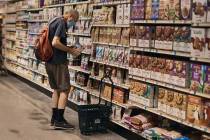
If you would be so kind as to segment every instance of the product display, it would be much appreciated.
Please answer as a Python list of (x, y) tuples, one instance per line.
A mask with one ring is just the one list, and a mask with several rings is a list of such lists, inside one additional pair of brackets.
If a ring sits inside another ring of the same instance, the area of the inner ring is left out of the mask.
[(112, 113), (110, 117), (112, 123), (120, 126), (129, 131), (136, 133), (140, 138), (150, 139), (186, 140), (193, 139), (197, 140), (208, 139), (210, 132), (210, 2), (206, 0), (127, 0), (95, 0), (91, 1), (71, 0), (29, 0), (7, 4), (3, 25), (3, 52), (5, 64), (8, 70), (50, 91), (48, 80), (48, 76), (45, 69), (45, 64), (36, 59), (35, 54), (35, 42), (42, 28), (47, 26), (49, 20), (55, 17), (60, 17), (70, 9), (76, 9), (79, 13), (79, 17), (74, 26), (66, 30), (67, 38), (67, 47), (84, 48), (80, 56), (76, 57), (71, 54), (67, 54), (69, 72), (71, 89), (68, 100), (77, 106), (93, 104), (98, 104), (100, 91), (101, 89), (101, 100), (102, 104), (110, 104), (112, 92), (112, 85), (108, 78), (101, 81), (102, 77), (108, 73), (113, 82), (113, 100)]

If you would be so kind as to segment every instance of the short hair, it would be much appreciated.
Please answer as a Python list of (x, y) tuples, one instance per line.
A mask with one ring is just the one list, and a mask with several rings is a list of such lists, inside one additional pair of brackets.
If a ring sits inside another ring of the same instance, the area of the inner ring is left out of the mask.
[(79, 12), (78, 11), (74, 9), (69, 9), (71, 10), (67, 10), (65, 13), (65, 14), (69, 14), (74, 16), (74, 19), (75, 17), (77, 21), (79, 18)]

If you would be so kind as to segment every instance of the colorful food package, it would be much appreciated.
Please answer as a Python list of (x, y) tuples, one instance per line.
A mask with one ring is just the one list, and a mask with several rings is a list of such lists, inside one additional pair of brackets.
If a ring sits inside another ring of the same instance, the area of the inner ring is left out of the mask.
[(206, 58), (210, 59), (210, 29), (208, 29), (210, 28), (206, 29), (206, 35), (207, 33), (206, 37), (207, 35), (206, 39), (206, 43), (205, 54), (205, 58)]
[(164, 41), (163, 35), (164, 37), (164, 26), (156, 26), (155, 42), (155, 48), (156, 48), (158, 49), (163, 48), (164, 44), (163, 39)]
[(174, 111), (175, 101), (175, 92), (171, 90), (167, 90), (166, 99), (167, 103), (166, 101), (166, 113), (173, 116), (174, 114), (173, 109)]
[(204, 68), (206, 68), (202, 65), (198, 64), (191, 64), (191, 78), (190, 89), (196, 92), (202, 93), (203, 86), (204, 74), (203, 76), (204, 72)]
[(111, 92), (112, 88), (110, 86), (106, 85), (105, 85), (102, 96), (105, 98), (110, 99), (111, 99)]
[(166, 68), (166, 59), (164, 58), (158, 58), (157, 61), (157, 71), (156, 76), (157, 76), (156, 80), (161, 81), (163, 82), (165, 78)]
[(169, 20), (179, 20), (180, 18), (180, 0), (170, 0), (169, 5), (170, 9), (169, 7)]
[(103, 60), (106, 64), (108, 62), (109, 58), (109, 47), (105, 47), (104, 50), (104, 55)]
[(142, 60), (141, 67), (143, 69), (139, 69), (142, 70), (142, 77), (147, 78), (149, 78), (150, 80), (151, 75), (151, 71), (149, 69), (149, 63), (150, 63), (149, 59), (150, 61), (149, 56), (142, 56)]
[(152, 14), (152, 0), (147, 0), (145, 6), (145, 19), (147, 20), (151, 20)]
[(205, 55), (205, 37), (206, 39), (205, 29), (203, 28), (192, 28), (191, 31), (192, 40), (191, 55), (193, 57), (199, 58), (203, 58)]
[(124, 28), (122, 29), (121, 38), (121, 43), (120, 44), (125, 46), (129, 46), (130, 42), (129, 44), (130, 38), (129, 34), (130, 36), (130, 28)]
[(207, 22), (210, 22), (210, 1), (208, 0), (207, 3)]
[(146, 3), (145, 12), (146, 10), (145, 15), (145, 19), (150, 20), (157, 20), (159, 17), (159, 0), (147, 0)]
[(112, 28), (107, 28), (107, 41), (108, 43), (112, 42)]
[(207, 10), (207, 0), (193, 0), (193, 8), (192, 19), (193, 23), (202, 23), (206, 22)]
[(165, 26), (163, 34), (163, 46), (164, 44), (163, 48), (160, 49), (168, 50), (172, 50), (173, 46), (174, 36), (174, 27), (170, 26)]
[(182, 87), (188, 87), (189, 85), (189, 76), (190, 66), (188, 62), (180, 61), (175, 61), (175, 67), (176, 71), (174, 72), (176, 72), (175, 85)]
[(182, 52), (190, 52), (192, 46), (191, 39), (191, 28), (186, 26), (182, 27), (175, 27), (174, 37), (174, 41), (173, 50), (179, 51)]
[(123, 24), (123, 19), (124, 21), (123, 17), (124, 19), (124, 9), (123, 5), (117, 5), (116, 16), (116, 24)]
[(130, 46), (135, 46), (133, 47), (137, 46), (137, 26), (132, 26), (130, 29)]
[(173, 110), (173, 116), (174, 116), (180, 119), (184, 120), (186, 119), (187, 105), (187, 95), (185, 94), (175, 92), (175, 98), (174, 102), (175, 102)]
[(141, 47), (146, 47), (146, 48), (150, 47), (150, 27), (148, 26), (139, 26), (138, 29), (139, 27), (138, 32), (138, 46)]
[(113, 28), (112, 31), (112, 43), (115, 44), (119, 44), (121, 40), (120, 41), (121, 37), (121, 28)]
[(166, 101), (167, 103), (167, 90), (163, 88), (158, 88), (158, 110), (159, 110), (165, 113), (167, 112)]
[(135, 53), (134, 57), (134, 61), (133, 74), (134, 75), (142, 77), (142, 71), (141, 67), (142, 63), (141, 65), (142, 61), (142, 56), (140, 55), (136, 55)]
[(131, 4), (123, 4), (124, 10), (123, 24), (130, 24), (130, 14)]
[(176, 82), (175, 78), (176, 80), (176, 73), (175, 60), (167, 59), (166, 60), (166, 68), (164, 69), (166, 69), (164, 77), (165, 77), (164, 82), (171, 84), (175, 84)]
[(210, 96), (210, 66), (205, 66), (204, 75), (204, 84), (203, 93), (205, 94), (209, 94)]
[(191, 123), (193, 123), (199, 125), (202, 123), (203, 119), (203, 102), (201, 97), (191, 96), (193, 95), (188, 95), (188, 99), (187, 112), (187, 121)]
[(124, 60), (123, 62), (124, 58), (124, 48), (118, 47), (117, 50), (117, 59), (116, 57), (117, 61), (117, 65), (123, 65)]
[(131, 20), (140, 20), (145, 18), (145, 1), (143, 0), (134, 0), (132, 5), (131, 6)]
[(203, 111), (204, 115), (203, 118), (204, 120), (203, 125), (209, 127), (210, 129), (210, 101), (206, 99), (205, 101), (204, 99), (204, 104)]
[(151, 63), (151, 79), (155, 80), (159, 79), (157, 77), (158, 73), (157, 75), (158, 70), (157, 72), (158, 58), (156, 57), (152, 57), (152, 59), (150, 63)]
[(179, 19), (184, 20), (191, 20), (192, 16), (191, 12), (192, 14), (192, 7), (191, 9), (192, 1), (193, 0), (181, 0), (180, 3), (181, 4), (180, 7), (181, 7), (180, 10), (180, 14), (181, 18)]
[(129, 65), (129, 57), (130, 51), (127, 47), (127, 49), (124, 49), (124, 53), (123, 66), (128, 67)]
[(162, 20), (168, 20), (169, 18), (169, 12), (170, 6), (169, 8), (170, 4), (170, 1), (166, 0), (160, 0), (159, 7), (159, 19)]

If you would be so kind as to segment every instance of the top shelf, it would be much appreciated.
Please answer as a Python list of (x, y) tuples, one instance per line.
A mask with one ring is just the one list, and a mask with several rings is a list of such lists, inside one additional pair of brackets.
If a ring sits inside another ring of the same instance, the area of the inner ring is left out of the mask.
[(124, 0), (122, 1), (113, 1), (109, 2), (97, 3), (93, 4), (93, 6), (110, 6), (122, 4), (126, 4), (131, 3), (131, 0)]
[(43, 8), (48, 8), (59, 7), (73, 5), (84, 4), (88, 4), (92, 1), (87, 0), (89, 1), (86, 1), (77, 2), (69, 3), (59, 4), (46, 6)]

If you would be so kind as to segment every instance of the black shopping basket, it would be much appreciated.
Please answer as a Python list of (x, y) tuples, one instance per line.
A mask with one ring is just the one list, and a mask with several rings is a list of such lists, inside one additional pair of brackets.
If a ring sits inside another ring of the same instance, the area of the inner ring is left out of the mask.
[[(107, 71), (103, 77), (102, 77), (100, 85), (99, 103), (98, 104), (86, 105), (82, 105), (78, 107), (79, 125), (80, 130), (82, 134), (87, 135), (88, 135), (94, 132), (106, 132), (107, 128), (107, 126), (110, 120), (110, 116), (112, 112), (112, 107), (113, 89), (113, 82), (110, 76), (110, 71)], [(102, 83), (105, 78), (107, 78), (110, 80), (112, 88), (111, 93), (111, 103), (109, 106), (106, 102), (106, 104), (101, 104), (101, 97), (102, 87)]]

